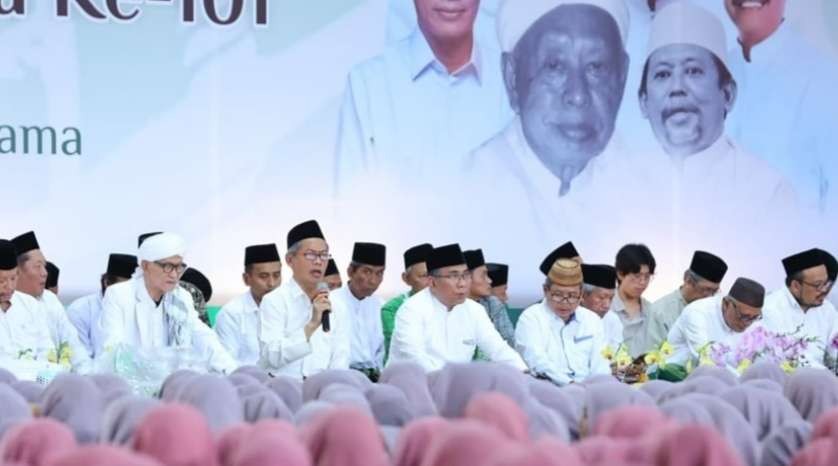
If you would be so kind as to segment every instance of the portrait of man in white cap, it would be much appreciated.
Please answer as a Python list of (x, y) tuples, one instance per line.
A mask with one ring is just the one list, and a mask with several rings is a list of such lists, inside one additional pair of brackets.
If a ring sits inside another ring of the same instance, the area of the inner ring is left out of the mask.
[[(730, 67), (740, 83), (737, 111), (731, 116), (730, 133), (740, 143), (786, 176), (793, 185), (802, 205), (825, 216), (838, 206), (838, 169), (834, 149), (838, 144), (838, 133), (833, 116), (838, 106), (838, 93), (833, 89), (838, 78), (838, 62), (835, 57), (825, 53), (803, 34), (803, 28), (810, 29), (813, 25), (799, 21), (801, 16), (793, 17), (818, 8), (817, 2), (789, 2), (785, 0), (716, 0), (724, 5), (737, 34), (735, 47), (730, 52)], [(824, 0), (824, 5), (835, 3), (830, 0)]]
[(524, 169), (549, 174), (554, 178), (555, 198), (571, 193), (574, 180), (598, 157), (607, 151), (614, 133), (616, 116), (623, 97), (629, 61), (624, 45), (628, 29), (628, 13), (622, 0), (538, 0), (525, 6), (518, 2), (506, 1), (501, 5), (498, 15), (498, 35), (501, 43), (503, 73), (510, 104), (517, 116), (508, 127), (476, 151), (470, 161), (474, 165), (515, 163), (524, 165)]
[[(734, 109), (738, 92), (737, 82), (729, 71), (724, 29), (718, 17), (691, 2), (672, 3), (657, 13), (652, 24), (649, 43), (649, 52), (638, 92), (640, 108), (660, 145), (661, 151), (644, 154), (644, 163), (648, 164), (647, 173), (656, 177), (653, 188), (658, 190), (656, 198), (669, 202), (677, 202), (679, 209), (686, 205), (711, 205), (726, 209), (731, 213), (749, 211), (756, 218), (790, 212), (795, 204), (795, 197), (791, 187), (781, 175), (760, 159), (748, 153), (725, 134), (726, 118)], [(715, 209), (693, 209), (706, 216), (719, 214)]]

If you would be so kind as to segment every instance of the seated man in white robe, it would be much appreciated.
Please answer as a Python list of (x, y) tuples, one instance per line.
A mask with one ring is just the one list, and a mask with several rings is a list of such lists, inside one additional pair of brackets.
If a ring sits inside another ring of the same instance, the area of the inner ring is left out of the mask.
[(583, 381), (589, 376), (599, 374), (611, 374), (609, 363), (601, 354), (606, 344), (601, 320), (594, 312), (579, 306), (582, 296), (583, 274), (579, 263), (569, 259), (559, 259), (553, 264), (543, 285), (544, 299), (528, 308), (520, 315), (516, 330), (516, 346), (533, 373), (560, 385)]
[(180, 236), (170, 233), (162, 233), (146, 238), (138, 252), (139, 266), (134, 277), (130, 280), (110, 286), (105, 293), (101, 323), (103, 338), (103, 356), (118, 348), (133, 349), (183, 348), (205, 360), (209, 369), (218, 372), (230, 372), (237, 367), (236, 362), (223, 347), (214, 332), (200, 320), (189, 292), (178, 286), (179, 279), (188, 266), (184, 263), (185, 243)]
[(699, 357), (699, 352), (710, 343), (719, 343), (735, 348), (745, 331), (762, 318), (762, 309), (765, 298), (764, 287), (755, 281), (740, 277), (734, 283), (727, 296), (721, 297), (716, 296), (697, 300), (687, 306), (670, 329), (668, 340), (672, 346), (673, 354), (666, 362), (685, 366), (691, 359), (695, 364)]
[(814, 339), (808, 345), (804, 357), (806, 366), (823, 368), (826, 351), (831, 342), (831, 332), (838, 315), (834, 306), (826, 299), (833, 283), (830, 279), (826, 264), (829, 258), (820, 249), (811, 249), (787, 257), (782, 261), (786, 274), (785, 286), (768, 294), (764, 309), (765, 325), (770, 331), (786, 334), (792, 334), (797, 337)]
[(245, 250), (243, 280), (248, 290), (223, 306), (216, 317), (215, 330), (221, 342), (240, 365), (258, 365), (260, 357), (259, 336), (259, 307), (264, 296), (273, 291), (281, 284), (282, 273), (280, 257), (276, 245), (272, 243), (248, 246)]
[(481, 305), (467, 298), (470, 288), (471, 276), (459, 245), (452, 244), (433, 249), (429, 254), (426, 262), (430, 276), (430, 286), (407, 299), (397, 315), (394, 333), (391, 342), (388, 364), (400, 361), (410, 361), (419, 365), (428, 372), (440, 369), (447, 363), (465, 363), (471, 361), (477, 349), (490, 361), (508, 364), (523, 371), (528, 369), (521, 358), (503, 339), (494, 327), (485, 310)]
[(68, 318), (64, 307), (55, 294), (46, 289), (47, 272), (46, 267), (46, 259), (40, 248), (35, 233), (30, 231), (11, 240), (18, 252), (19, 278), (17, 284), (17, 290), (35, 298), (42, 306), (53, 340), (67, 344), (71, 352), (74, 365), (88, 365), (90, 361), (86, 347), (79, 340), (78, 333)]
[[(0, 367), (10, 371), (19, 379), (35, 380), (41, 370), (47, 368), (48, 363), (56, 363), (68, 366), (85, 362), (86, 358), (62, 353), (60, 349), (62, 341), (54, 339), (48, 321), (49, 317), (41, 303), (31, 296), (16, 290), (19, 275), (18, 254), (13, 243), (6, 240), (0, 240)], [(77, 369), (83, 368), (77, 365)]]
[(292, 276), (275, 290), (265, 295), (260, 306), (260, 333), (261, 365), (271, 373), (290, 376), (301, 380), (328, 369), (349, 369), (350, 347), (348, 325), (340, 313), (332, 313), (328, 285), (322, 280), (330, 257), (329, 247), (317, 222), (311, 220), (292, 227), (287, 236), (286, 264), (292, 269)]
[(610, 312), (611, 304), (616, 293), (616, 282), (617, 278), (616, 269), (612, 266), (604, 264), (582, 264), (583, 285), (581, 306), (594, 312), (602, 321), (604, 333), (605, 343), (615, 351), (623, 344), (623, 326), (621, 320), (614, 312)]
[(131, 279), (138, 265), (136, 256), (123, 254), (110, 254), (106, 271), (100, 278), (100, 291), (79, 298), (70, 304), (67, 309), (68, 318), (76, 328), (81, 343), (86, 347), (91, 358), (99, 354), (102, 348), (102, 337), (100, 323), (106, 289), (112, 285)]
[(384, 336), (380, 310), (383, 302), (375, 294), (383, 279), (386, 263), (386, 248), (383, 244), (360, 242), (356, 242), (353, 248), (352, 258), (347, 271), (348, 282), (345, 286), (330, 292), (329, 298), (334, 313), (343, 315), (349, 324), (350, 354), (349, 362), (350, 368), (363, 372), (371, 381), (376, 382), (384, 365)]

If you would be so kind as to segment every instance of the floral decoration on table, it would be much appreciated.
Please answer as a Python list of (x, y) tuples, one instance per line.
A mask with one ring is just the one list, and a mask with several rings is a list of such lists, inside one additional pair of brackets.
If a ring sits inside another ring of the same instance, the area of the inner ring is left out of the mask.
[(772, 332), (760, 326), (744, 334), (735, 347), (721, 343), (712, 342), (699, 349), (699, 365), (712, 365), (729, 369), (734, 372), (741, 375), (756, 361), (768, 361), (779, 365), (785, 372), (790, 373), (807, 364), (805, 354), (810, 345), (819, 340), (815, 337), (805, 337), (797, 336), (799, 328), (792, 332), (786, 333), (780, 333)]

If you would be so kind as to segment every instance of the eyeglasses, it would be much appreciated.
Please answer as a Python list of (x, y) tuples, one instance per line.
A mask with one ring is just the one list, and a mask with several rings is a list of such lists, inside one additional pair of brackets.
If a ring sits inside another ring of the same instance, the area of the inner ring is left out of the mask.
[(303, 255), (304, 258), (310, 262), (314, 262), (319, 259), (320, 261), (325, 262), (332, 258), (331, 254), (327, 251), (315, 252), (317, 251), (306, 251)]
[(816, 283), (812, 283), (801, 280), (799, 280), (801, 284), (807, 285), (813, 288), (818, 291), (823, 291), (829, 289), (833, 284), (833, 282), (828, 280), (824, 282)]
[(164, 273), (170, 274), (176, 271), (178, 275), (182, 275), (188, 267), (185, 263), (176, 264), (165, 262), (154, 261), (155, 264), (162, 269)]
[(446, 279), (455, 283), (459, 283), (460, 281), (467, 282), (472, 280), (472, 271), (466, 271), (461, 273), (452, 272), (444, 275), (436, 275), (437, 278), (441, 278)]
[(579, 302), (581, 298), (581, 295), (576, 293), (569, 293), (567, 294), (559, 292), (548, 291), (550, 299), (558, 303), (564, 303), (573, 304)]
[(726, 300), (732, 307), (736, 314), (737, 319), (744, 323), (751, 323), (762, 319), (762, 314), (751, 315), (743, 314), (739, 308), (738, 304), (731, 299)]

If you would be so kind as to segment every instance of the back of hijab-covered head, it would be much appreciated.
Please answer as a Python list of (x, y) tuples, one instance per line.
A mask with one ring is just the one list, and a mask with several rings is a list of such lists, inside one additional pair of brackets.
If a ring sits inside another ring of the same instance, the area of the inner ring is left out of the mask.
[(161, 463), (172, 466), (217, 466), (217, 460), (216, 451), (213, 436), (205, 419), (199, 411), (191, 406), (180, 404), (163, 404), (154, 408), (143, 417), (135, 432), (131, 443), (133, 450), (140, 452), (156, 459)]
[(351, 407), (349, 408), (336, 408), (315, 419), (308, 425), (303, 428), (301, 435), (315, 465), (320, 466), (389, 466), (389, 459), (377, 426), (371, 417), (358, 409)]
[(48, 418), (40, 418), (19, 424), (7, 431), (0, 443), (0, 452), (3, 462), (19, 463), (31, 466), (42, 466), (55, 457), (75, 449), (77, 445), (74, 433), (62, 423)]

